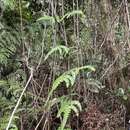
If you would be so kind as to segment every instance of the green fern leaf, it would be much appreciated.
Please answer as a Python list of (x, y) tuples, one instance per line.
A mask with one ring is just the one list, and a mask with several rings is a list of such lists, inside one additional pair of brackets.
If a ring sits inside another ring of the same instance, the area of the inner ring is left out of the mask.
[(62, 116), (63, 113), (63, 119), (61, 124), (58, 130), (61, 129), (59, 130), (64, 130), (65, 126), (70, 115), (73, 110), (77, 116), (79, 115), (79, 111), (83, 110), (82, 109), (81, 104), (80, 105), (79, 101), (75, 100), (71, 100), (65, 97), (62, 97), (60, 101), (60, 108), (57, 114), (57, 118), (58, 117)]
[(0, 80), (0, 86), (4, 86), (7, 85), (7, 81), (5, 80)]
[(38, 20), (37, 18), (37, 22), (41, 22), (46, 25), (51, 25), (55, 24), (55, 20), (54, 17), (46, 15), (42, 17), (41, 16)]
[(56, 47), (51, 49), (47, 54), (44, 59), (45, 60), (47, 60), (49, 56), (50, 56), (54, 53), (58, 51), (60, 55), (68, 54), (69, 50), (69, 48), (65, 46), (61, 45), (57, 46)]
[(76, 106), (72, 105), (68, 107), (72, 108), (70, 109), (72, 110), (76, 113), (77, 117), (79, 115), (78, 108), (77, 110)]
[[(6, 114), (2, 117), (0, 119), (0, 130), (5, 130), (7, 126), (10, 115), (9, 117), (9, 113), (8, 113)], [(13, 120), (10, 127), (11, 127), (11, 130), (18, 130), (17, 126), (16, 125), (15, 120), (19, 118), (16, 116), (15, 117), (14, 115)]]
[(61, 22), (66, 18), (68, 19), (70, 17), (75, 15), (79, 15), (81, 18), (85, 17), (84, 13), (80, 10), (74, 10), (71, 12), (69, 12), (64, 15), (59, 21), (59, 19), (56, 21)]
[(15, 7), (15, 2), (17, 1), (13, 0), (2, 0), (2, 2), (3, 2), (5, 7), (7, 8), (14, 9)]
[(95, 69), (91, 66), (82, 66), (84, 67), (75, 68), (64, 73), (59, 77), (55, 80), (52, 86), (52, 88), (49, 94), (49, 98), (52, 94), (54, 90), (55, 91), (63, 81), (64, 82), (66, 83), (66, 87), (73, 86), (76, 79), (76, 77), (81, 70), (87, 69), (91, 71), (95, 71)]
[(74, 105), (76, 105), (79, 109), (81, 112), (82, 108), (80, 102), (76, 100), (73, 100), (71, 104)]
[(71, 12), (66, 14), (67, 19), (68, 18), (75, 15), (79, 15), (84, 16), (83, 12), (80, 10), (75, 10)]

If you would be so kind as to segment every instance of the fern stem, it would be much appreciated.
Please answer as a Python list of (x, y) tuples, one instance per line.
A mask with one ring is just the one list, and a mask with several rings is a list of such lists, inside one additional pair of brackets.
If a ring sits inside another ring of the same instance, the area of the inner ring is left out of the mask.
[(8, 124), (6, 128), (6, 130), (9, 130), (9, 128), (13, 119), (15, 113), (19, 105), (23, 95), (24, 95), (25, 92), (33, 76), (33, 70), (34, 69), (30, 68), (30, 73), (31, 71), (30, 76), (22, 92), (20, 96), (14, 109), (9, 120)]

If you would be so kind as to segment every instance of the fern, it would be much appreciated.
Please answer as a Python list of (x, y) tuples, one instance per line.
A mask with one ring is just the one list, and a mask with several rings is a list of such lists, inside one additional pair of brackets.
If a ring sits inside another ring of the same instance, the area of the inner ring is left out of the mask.
[(61, 117), (63, 113), (63, 119), (61, 124), (59, 128), (57, 129), (60, 130), (64, 130), (65, 126), (70, 115), (73, 110), (75, 112), (77, 116), (79, 115), (79, 111), (83, 110), (82, 109), (81, 104), (80, 105), (79, 101), (75, 100), (71, 100), (67, 98), (63, 97), (62, 99), (61, 97), (60, 105), (61, 103), (60, 108), (58, 112), (57, 117)]
[(65, 55), (69, 53), (69, 48), (65, 47), (67, 46), (60, 45), (59, 46), (55, 46), (57, 47), (51, 49), (47, 54), (44, 59), (45, 60), (47, 60), (49, 56), (50, 56), (54, 53), (58, 51), (60, 55), (64, 55), (65, 53)]
[(65, 15), (60, 18), (59, 16), (55, 16), (55, 18), (52, 16), (50, 16), (46, 15), (41, 17), (37, 19), (37, 22), (40, 22), (46, 25), (52, 25), (56, 23), (57, 20), (58, 23), (62, 22), (66, 17), (67, 19), (75, 15), (79, 15), (81, 17), (79, 18), (84, 18), (85, 17), (84, 13), (80, 10), (74, 10), (71, 12), (69, 12), (65, 14)]
[(59, 77), (56, 79), (52, 85), (51, 89), (48, 95), (48, 97), (45, 103), (44, 107), (48, 107), (49, 106), (48, 102), (49, 104), (49, 100), (53, 93), (59, 86), (61, 83), (65, 82), (66, 84), (67, 89), (68, 87), (73, 86), (77, 76), (81, 70), (89, 69), (87, 70), (91, 71), (95, 71), (95, 69), (91, 66), (82, 66), (84, 67), (75, 68), (68, 71), (64, 73)]
[(0, 49), (0, 63), (6, 65), (7, 65), (9, 56), (11, 55), (8, 53), (7, 52), (5, 49)]
[(7, 81), (5, 80), (0, 80), (0, 86), (7, 85)]
[(94, 93), (99, 93), (100, 90), (104, 88), (105, 88), (105, 86), (101, 84), (98, 80), (92, 79), (91, 78), (87, 80), (87, 82), (89, 86), (89, 90)]
[(82, 66), (84, 67), (80, 67), (72, 69), (64, 73), (55, 80), (52, 85), (51, 89), (49, 93), (46, 101), (44, 107), (47, 107), (49, 102), (49, 100), (53, 93), (59, 86), (61, 83), (65, 82), (66, 84), (67, 89), (68, 87), (73, 86), (77, 76), (81, 70), (89, 69), (87, 70), (92, 71), (96, 71), (94, 70), (96, 69), (91, 66)]
[(66, 17), (67, 19), (70, 18), (72, 16), (76, 15), (80, 15), (82, 17), (80, 18), (85, 17), (84, 13), (80, 10), (74, 10), (71, 12), (69, 12), (64, 15), (59, 21), (60, 22), (62, 22)]
[(15, 53), (18, 46), (20, 46), (21, 40), (21, 36), (18, 30), (12, 30), (12, 28), (10, 28), (5, 25), (2, 26), (1, 24), (0, 42), (0, 63), (6, 65), (8, 63), (8, 59)]
[(14, 97), (16, 94), (20, 94), (23, 89), (22, 87), (24, 84), (25, 82), (26, 84), (26, 76), (23, 70), (19, 69), (15, 72), (13, 73), (11, 73), (11, 74), (7, 76), (8, 80), (9, 87), (7, 92), (13, 92)]
[[(0, 119), (0, 130), (5, 130), (8, 123), (9, 117), (10, 117), (9, 113), (7, 113), (2, 117)], [(18, 128), (17, 128), (15, 120), (19, 118), (16, 116), (14, 116), (13, 120), (10, 127), (10, 130), (18, 130)]]
[(77, 76), (81, 70), (89, 69), (87, 70), (91, 71), (95, 71), (95, 69), (91, 66), (82, 66), (84, 67), (75, 68), (68, 71), (64, 73), (59, 77), (55, 80), (52, 86), (51, 90), (49, 94), (49, 98), (51, 96), (54, 91), (58, 88), (61, 83), (65, 82), (66, 84), (67, 89), (68, 87), (73, 86)]
[[(11, 74), (7, 76), (7, 80), (0, 80), (0, 88), (1, 92), (0, 105), (1, 115), (2, 113), (0, 120), (0, 130), (5, 130), (5, 128), (6, 128), (10, 118), (10, 111), (15, 107), (17, 99), (18, 98), (20, 94), (23, 89), (22, 86), (25, 82), (26, 78), (25, 73), (21, 70), (17, 70), (16, 72), (12, 73)], [(11, 127), (10, 130), (18, 130), (18, 128), (16, 126), (16, 118), (18, 121), (18, 117), (14, 116), (13, 119), (13, 120), (10, 126)], [(21, 111), (23, 111), (22, 107), (24, 107), (23, 105), (21, 108), (17, 110), (18, 115)], [(22, 77), (22, 80), (19, 80), (19, 78), (21, 79)], [(20, 74), (20, 78), (19, 76)]]
[(40, 17), (38, 20), (37, 18), (37, 22), (41, 22), (46, 25), (51, 25), (55, 24), (55, 20), (54, 17), (45, 15), (46, 16)]
[(15, 8), (16, 0), (1, 0), (4, 4), (5, 7), (10, 9), (14, 9)]

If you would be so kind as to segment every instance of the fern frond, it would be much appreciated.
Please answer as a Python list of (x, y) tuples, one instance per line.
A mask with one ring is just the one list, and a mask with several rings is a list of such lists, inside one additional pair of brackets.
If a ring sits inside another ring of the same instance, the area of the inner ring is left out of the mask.
[(79, 115), (79, 111), (83, 110), (82, 109), (81, 104), (80, 105), (79, 101), (75, 100), (71, 100), (65, 97), (63, 97), (60, 102), (61, 103), (60, 108), (57, 114), (57, 117), (61, 117), (63, 112), (63, 119), (61, 124), (59, 128), (57, 129), (60, 130), (58, 129), (63, 130), (64, 130), (65, 126), (70, 115), (73, 110), (77, 116)]
[(74, 10), (71, 12), (66, 13), (64, 16), (63, 15), (61, 19), (57, 19), (58, 22), (62, 22), (66, 17), (67, 19), (75, 15), (79, 15), (81, 18), (85, 17), (84, 13), (80, 10)]
[(88, 79), (87, 82), (89, 86), (89, 90), (94, 93), (99, 93), (100, 90), (106, 87), (100, 83), (102, 82), (97, 81), (99, 80), (92, 79)]
[(11, 28), (6, 25), (3, 25), (3, 26), (0, 33), (0, 63), (6, 65), (8, 62), (9, 57), (15, 53), (17, 48), (21, 43), (21, 36), (19, 31)]
[(68, 54), (70, 49), (68, 47), (61, 45), (57, 46), (56, 47), (51, 49), (47, 54), (44, 59), (45, 60), (47, 60), (49, 56), (50, 56), (54, 53), (57, 52), (61, 55)]
[(46, 15), (44, 16), (43, 16), (38, 19), (37, 18), (37, 22), (41, 22), (46, 25), (51, 25), (55, 24), (55, 21), (54, 17)]
[[(47, 25), (51, 25), (55, 24), (56, 21), (60, 23), (61, 22), (66, 18), (68, 19), (69, 18), (75, 15), (79, 15), (81, 18), (85, 17), (84, 13), (80, 10), (74, 10), (71, 12), (69, 12), (65, 14), (65, 15), (60, 18), (58, 17), (60, 16), (55, 16), (55, 18), (51, 16), (46, 15), (41, 17), (38, 19), (37, 18), (37, 22), (42, 22), (42, 23)], [(56, 20), (55, 21), (55, 19), (56, 19)]]
[(8, 84), (6, 80), (0, 80), (0, 86), (4, 86)]
[(89, 69), (87, 70), (91, 71), (95, 71), (95, 69), (91, 66), (82, 66), (84, 67), (75, 68), (68, 71), (64, 73), (59, 77), (55, 80), (52, 86), (52, 88), (49, 94), (49, 96), (51, 96), (53, 92), (54, 91), (58, 88), (61, 83), (65, 82), (66, 83), (66, 87), (68, 87), (73, 86), (76, 79), (76, 77), (79, 73), (81, 70)]
[[(87, 71), (95, 71), (95, 68), (89, 65), (88, 66), (84, 66), (72, 69), (64, 73), (55, 80), (52, 85), (51, 89), (49, 93), (46, 101), (44, 105), (44, 107), (47, 107), (49, 100), (53, 93), (59, 86), (61, 83), (65, 82), (66, 83), (66, 87), (68, 87), (73, 86), (77, 76), (81, 70), (86, 70), (87, 68)], [(81, 109), (80, 104), (77, 103), (77, 105), (81, 111)]]
[(5, 7), (7, 8), (14, 9), (15, 5), (15, 2), (17, 1), (13, 0), (2, 0), (2, 2), (3, 2)]
[[(0, 119), (0, 130), (5, 130), (8, 123), (9, 118), (9, 116), (10, 118), (9, 113), (6, 114), (2, 117)], [(10, 126), (11, 130), (18, 130), (17, 126), (16, 125), (15, 120), (19, 118), (16, 116), (14, 116), (13, 120)]]
[(73, 11), (66, 14), (65, 15), (66, 18), (68, 18), (75, 15), (81, 15), (83, 18), (84, 14), (81, 10), (73, 10)]
[(81, 111), (82, 109), (80, 102), (76, 100), (74, 100), (70, 103), (73, 105), (71, 106), (76, 105), (79, 110)]

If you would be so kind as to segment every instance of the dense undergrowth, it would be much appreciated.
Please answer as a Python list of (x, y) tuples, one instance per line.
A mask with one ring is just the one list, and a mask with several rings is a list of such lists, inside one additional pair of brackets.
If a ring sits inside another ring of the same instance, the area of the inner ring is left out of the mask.
[(57, 1), (53, 0), (0, 0), (0, 130), (82, 130), (106, 130), (119, 129), (119, 127), (127, 128), (130, 117), (130, 87), (129, 79), (130, 81), (130, 42), (129, 44), (130, 35), (129, 2), (126, 0), (74, 0), (70, 1), (66, 0)]

